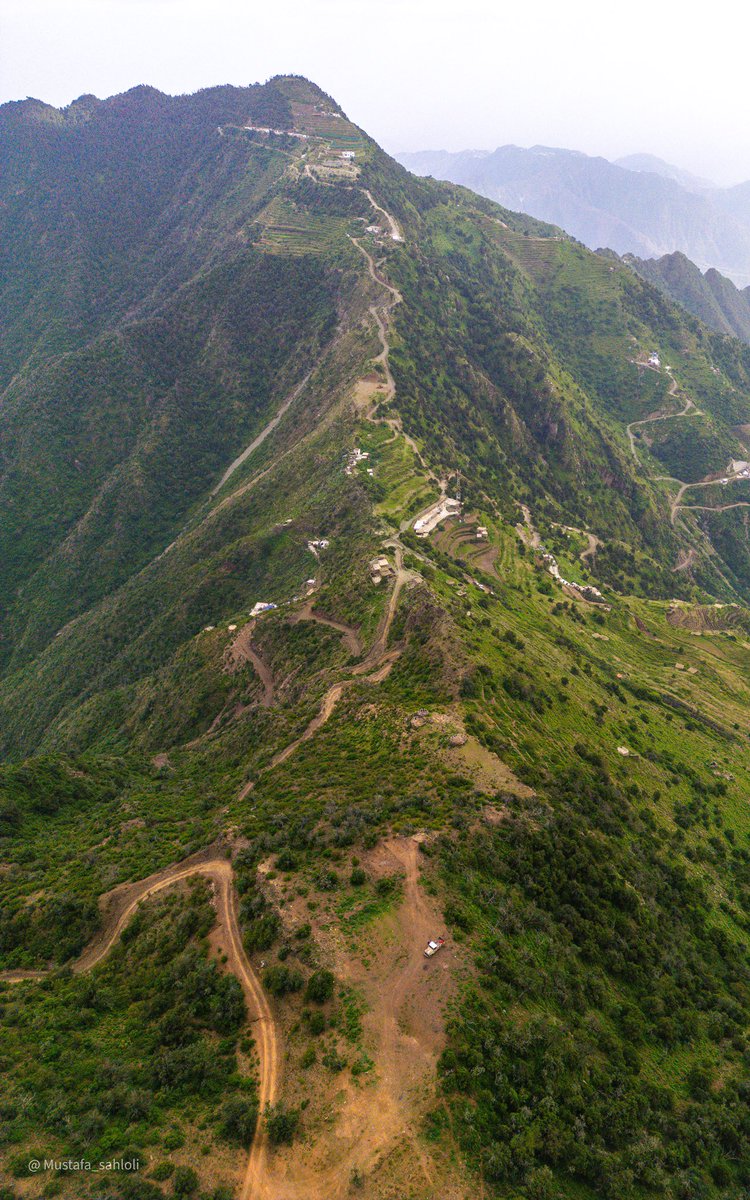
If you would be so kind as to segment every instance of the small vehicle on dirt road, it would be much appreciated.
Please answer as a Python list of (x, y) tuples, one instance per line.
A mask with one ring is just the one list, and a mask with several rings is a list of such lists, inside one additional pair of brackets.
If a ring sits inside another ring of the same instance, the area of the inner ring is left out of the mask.
[(426, 958), (430, 958), (436, 954), (445, 944), (445, 939), (441, 937), (437, 939), (429, 941), (424, 951), (424, 955)]

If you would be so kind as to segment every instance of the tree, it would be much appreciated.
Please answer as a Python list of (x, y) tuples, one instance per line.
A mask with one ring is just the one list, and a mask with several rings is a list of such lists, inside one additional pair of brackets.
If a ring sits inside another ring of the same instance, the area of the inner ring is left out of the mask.
[(265, 1114), (266, 1126), (270, 1142), (275, 1145), (291, 1143), (299, 1127), (301, 1114), (299, 1109), (288, 1109), (280, 1101), (278, 1104), (268, 1107)]
[(335, 978), (331, 971), (322, 969), (314, 972), (308, 981), (304, 997), (309, 1001), (320, 1004), (324, 1003), (332, 997), (334, 988)]
[(258, 1113), (258, 1107), (254, 1101), (239, 1096), (232, 1098), (225, 1103), (221, 1111), (221, 1134), (228, 1141), (246, 1148), (250, 1146), (253, 1139), (257, 1123)]

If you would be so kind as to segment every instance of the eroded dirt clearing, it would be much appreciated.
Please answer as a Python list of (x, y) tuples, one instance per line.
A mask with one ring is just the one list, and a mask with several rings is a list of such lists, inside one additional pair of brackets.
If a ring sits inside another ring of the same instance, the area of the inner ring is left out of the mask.
[[(354, 934), (338, 921), (330, 921), (324, 911), (313, 916), (300, 897), (280, 908), (289, 931), (310, 921), (322, 956), (339, 981), (361, 999), (364, 1050), (373, 1061), (373, 1070), (361, 1079), (317, 1076), (308, 1121), (314, 1130), (304, 1147), (278, 1151), (271, 1157), (261, 1195), (264, 1200), (341, 1200), (349, 1195), (353, 1175), (362, 1181), (356, 1193), (368, 1198), (407, 1195), (431, 1200), (436, 1196), (466, 1200), (471, 1194), (443, 1163), (437, 1166), (420, 1136), (422, 1116), (434, 1099), (437, 1061), (444, 1045), (445, 1008), (454, 992), (458, 953), (450, 943), (430, 961), (422, 953), (428, 940), (445, 933), (439, 903), (425, 891), (420, 881), (419, 838), (391, 838), (366, 854), (361, 861), (371, 879), (396, 876), (402, 882), (398, 900), (387, 911)], [(267, 880), (270, 891), (280, 894), (281, 880)]]

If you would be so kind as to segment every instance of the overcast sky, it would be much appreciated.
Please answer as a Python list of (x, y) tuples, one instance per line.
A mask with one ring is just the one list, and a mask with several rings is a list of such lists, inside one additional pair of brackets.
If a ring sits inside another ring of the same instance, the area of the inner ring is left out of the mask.
[(86, 91), (105, 96), (145, 82), (175, 94), (222, 82), (244, 84), (291, 72), (307, 75), (336, 97), (348, 114), (389, 150), (491, 148), (506, 143), (566, 146), (611, 158), (637, 151), (651, 152), (724, 184), (750, 178), (747, 63), (750, 16), (738, 0), (715, 0), (709, 6), (664, 0), (633, 0), (617, 7), (604, 0), (450, 0), (198, 0), (0, 0), (0, 101), (35, 96), (61, 106)]

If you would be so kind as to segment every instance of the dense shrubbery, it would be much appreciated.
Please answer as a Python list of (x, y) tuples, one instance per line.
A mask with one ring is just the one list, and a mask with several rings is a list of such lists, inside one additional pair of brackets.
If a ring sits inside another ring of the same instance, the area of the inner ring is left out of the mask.
[[(736, 1074), (748, 1052), (746, 1030), (750, 1012), (750, 969), (744, 950), (710, 922), (706, 890), (660, 846), (652, 827), (613, 784), (595, 754), (584, 753), (587, 765), (560, 776), (543, 819), (516, 816), (488, 835), (456, 839), (444, 849), (446, 880), (487, 930), (478, 955), (479, 983), (464, 1014), (452, 1023), (451, 1046), (440, 1061), (444, 1087), (456, 1100), (454, 1111), (466, 1149), (482, 1157), (484, 1170), (494, 1181), (523, 1188), (533, 1197), (539, 1170), (546, 1167), (580, 1178), (606, 1198), (658, 1193), (677, 1180), (679, 1196), (719, 1195), (713, 1187), (750, 1182), (746, 1086)], [(702, 1045), (709, 1062), (712, 1042), (733, 1064), (721, 1088), (714, 1087), (711, 1070), (697, 1061), (686, 1079), (690, 1103), (676, 1102), (674, 1091), (655, 1082), (646, 1066), (656, 1054)], [(520, 1022), (498, 1012), (522, 997), (537, 1014)], [(460, 1096), (471, 1096), (475, 1107), (467, 1109)]]
[(205, 884), (193, 886), (186, 903), (177, 894), (138, 912), (104, 963), (88, 975), (52, 977), (38, 987), (30, 1004), (25, 990), (10, 989), (0, 1015), (6, 1084), (5, 1134), (10, 1141), (43, 1134), (67, 1157), (112, 1157), (115, 1151), (142, 1147), (145, 1129), (161, 1133), (165, 1150), (185, 1139), (164, 1133), (167, 1120), (175, 1121), (188, 1104), (192, 1119), (203, 1112), (222, 1137), (245, 1146), (250, 1142), (258, 1112), (251, 1080), (238, 1076), (235, 1049), (238, 1033), (245, 1020), (245, 1006), (239, 982), (207, 959), (203, 940), (216, 920)]

